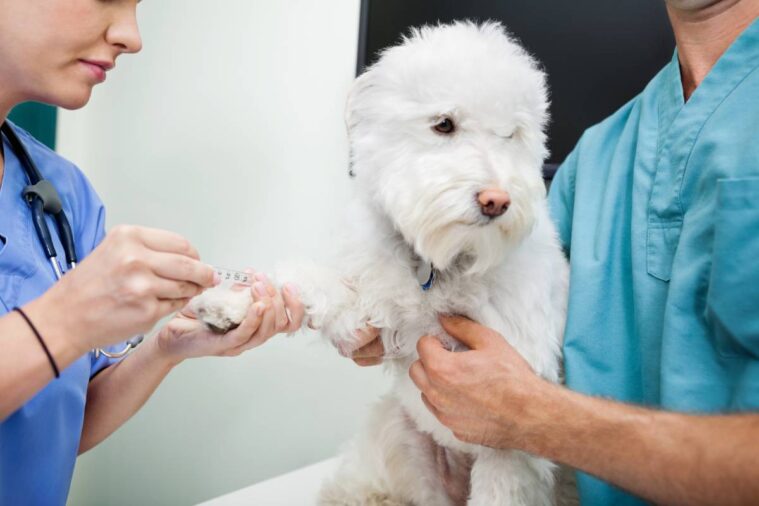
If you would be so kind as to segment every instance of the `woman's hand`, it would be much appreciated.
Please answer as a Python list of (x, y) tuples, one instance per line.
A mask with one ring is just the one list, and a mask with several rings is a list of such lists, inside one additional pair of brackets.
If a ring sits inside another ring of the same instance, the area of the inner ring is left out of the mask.
[(114, 228), (97, 248), (75, 269), (69, 272), (29, 309), (37, 314), (31, 318), (42, 327), (45, 335), (56, 333), (83, 351), (115, 344), (129, 337), (147, 332), (162, 318), (184, 307), (190, 299), (216, 283), (216, 275), (211, 267), (199, 261), (198, 253), (186, 239), (172, 232), (133, 226), (120, 226)]
[(261, 345), (277, 333), (290, 333), (300, 329), (304, 316), (304, 307), (298, 296), (298, 291), (293, 285), (286, 285), (280, 293), (276, 290), (265, 275), (260, 273), (255, 275), (256, 282), (250, 287), (237, 287), (250, 291), (254, 302), (250, 307), (246, 316), (238, 327), (225, 334), (221, 335), (212, 332), (187, 309), (170, 321), (156, 336), (159, 351), (173, 364), (177, 364), (185, 359), (207, 356), (236, 356), (246, 351)]

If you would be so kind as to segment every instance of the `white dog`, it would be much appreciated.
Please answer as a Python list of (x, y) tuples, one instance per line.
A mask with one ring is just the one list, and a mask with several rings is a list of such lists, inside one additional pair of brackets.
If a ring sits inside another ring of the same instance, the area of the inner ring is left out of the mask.
[[(501, 333), (546, 380), (559, 381), (561, 344), (566, 310), (567, 266), (548, 214), (541, 169), (546, 153), (544, 129), (548, 107), (545, 77), (533, 59), (496, 23), (457, 23), (415, 30), (399, 45), (383, 52), (379, 61), (357, 80), (348, 100), (347, 117), (357, 198), (352, 211), (348, 240), (333, 270), (307, 266), (276, 275), (278, 281), (299, 284), (310, 322), (345, 352), (356, 348), (355, 330), (371, 325), (381, 329), (385, 348), (394, 359), (385, 360), (394, 377), (394, 386), (374, 411), (367, 430), (352, 443), (336, 476), (322, 488), (321, 503), (339, 505), (451, 505), (440, 483), (426, 433), (438, 444), (473, 457), (470, 506), (554, 504), (554, 464), (518, 451), (503, 451), (462, 443), (426, 409), (407, 372), (416, 357), (416, 342), (423, 334), (436, 334), (451, 350), (462, 346), (444, 333), (437, 320), (438, 314), (463, 314)], [(238, 321), (250, 301), (246, 293), (210, 292), (193, 302), (198, 313), (211, 325), (223, 329)]]

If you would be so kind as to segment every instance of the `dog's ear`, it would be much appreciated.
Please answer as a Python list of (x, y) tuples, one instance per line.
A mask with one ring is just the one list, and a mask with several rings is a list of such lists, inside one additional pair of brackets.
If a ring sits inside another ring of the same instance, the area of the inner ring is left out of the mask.
[(345, 123), (349, 138), (355, 126), (359, 124), (362, 118), (362, 112), (360, 109), (360, 104), (365, 101), (361, 98), (368, 92), (372, 85), (373, 71), (370, 69), (355, 79), (355, 80), (348, 95), (345, 110)]
[(370, 69), (355, 79), (347, 98), (345, 110), (345, 122), (350, 149), (350, 160), (349, 175), (354, 178), (355, 174), (354, 169), (353, 134), (354, 130), (358, 124), (362, 121), (364, 111), (361, 110), (360, 104), (366, 103), (365, 96), (372, 86), (371, 82), (373, 74), (371, 69)]

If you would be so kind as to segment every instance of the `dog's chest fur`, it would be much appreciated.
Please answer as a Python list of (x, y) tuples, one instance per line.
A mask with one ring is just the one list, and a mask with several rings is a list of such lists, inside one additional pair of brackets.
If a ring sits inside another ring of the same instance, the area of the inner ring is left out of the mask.
[(437, 335), (449, 349), (462, 350), (463, 346), (444, 333), (437, 319), (439, 314), (457, 314), (466, 316), (501, 333), (526, 359), (538, 373), (550, 380), (557, 380), (559, 347), (564, 315), (562, 294), (564, 259), (552, 236), (545, 237), (543, 229), (539, 227), (515, 249), (507, 254), (501, 264), (484, 273), (472, 274), (467, 272), (468, 262), (464, 259), (445, 271), (436, 273), (432, 286), (425, 292), (417, 278), (418, 260), (407, 245), (401, 242), (390, 248), (384, 247), (371, 266), (358, 279), (357, 293), (373, 308), (373, 324), (384, 329), (383, 340), (390, 356), (406, 357), (400, 364), (402, 369), (410, 359), (416, 358), (416, 343), (423, 334)]

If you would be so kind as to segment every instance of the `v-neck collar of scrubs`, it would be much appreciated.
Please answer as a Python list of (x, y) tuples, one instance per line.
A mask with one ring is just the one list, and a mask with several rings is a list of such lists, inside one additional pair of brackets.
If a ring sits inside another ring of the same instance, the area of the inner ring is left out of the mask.
[[(648, 269), (650, 274), (664, 281), (669, 281), (671, 262), (679, 239), (685, 208), (681, 191), (690, 154), (705, 123), (718, 107), (759, 64), (759, 21), (755, 20), (731, 45), (719, 59), (688, 100), (684, 99), (679, 59), (676, 49), (669, 67), (664, 69), (658, 103), (658, 132), (654, 183), (651, 191), (647, 213), (648, 231)], [(700, 170), (697, 166), (689, 170)]]
[(684, 95), (680, 63), (677, 49), (675, 49), (670, 65), (666, 69), (663, 92), (659, 94), (659, 117), (661, 130), (667, 132), (673, 121), (693, 110), (698, 110), (701, 116), (708, 116), (741, 81), (759, 65), (759, 18), (746, 28), (726, 50), (694, 91), (686, 102)]
[(671, 62), (665, 71), (662, 91), (659, 96), (659, 139), (657, 157), (659, 161), (666, 155), (680, 154), (678, 161), (684, 164), (703, 124), (725, 98), (759, 65), (759, 20), (755, 20), (728, 48), (715, 64), (686, 102), (684, 97), (679, 58), (676, 48)]

